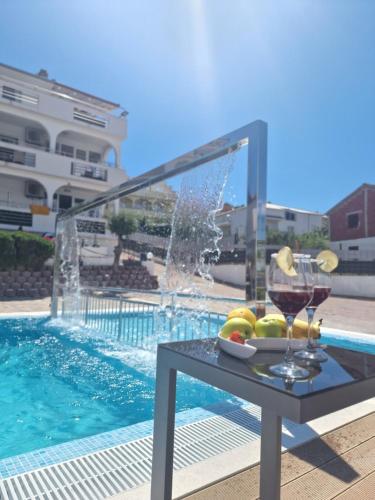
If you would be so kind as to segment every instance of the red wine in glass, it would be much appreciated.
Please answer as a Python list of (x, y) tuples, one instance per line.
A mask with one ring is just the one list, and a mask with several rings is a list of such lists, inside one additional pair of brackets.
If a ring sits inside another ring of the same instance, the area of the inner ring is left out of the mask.
[(331, 292), (331, 287), (319, 286), (315, 286), (313, 292), (313, 298), (309, 304), (308, 303), (308, 307), (317, 309), (316, 308), (328, 298)]
[(280, 376), (288, 380), (303, 379), (309, 376), (309, 371), (303, 367), (299, 366), (295, 363), (291, 341), (293, 324), (295, 316), (310, 303), (313, 295), (313, 284), (311, 262), (311, 257), (303, 254), (292, 254), (292, 262), (293, 270), (280, 267), (278, 260), (281, 254), (273, 254), (271, 258), (268, 276), (268, 293), (270, 298), (273, 303), (283, 314), (285, 318), (287, 326), (287, 344), (284, 359), (281, 363), (270, 366), (270, 371), (275, 375)]
[(321, 363), (328, 359), (327, 355), (322, 351), (317, 349), (314, 343), (311, 332), (311, 327), (316, 309), (329, 297), (332, 287), (330, 274), (321, 271), (316, 260), (312, 260), (312, 266), (314, 277), (314, 282), (313, 297), (310, 303), (307, 305), (306, 310), (308, 318), (308, 340), (306, 348), (294, 354), (296, 357), (305, 361)]
[(273, 289), (268, 291), (269, 296), (274, 305), (285, 315), (295, 316), (310, 303), (311, 299), (311, 292), (306, 291), (302, 289), (300, 290), (291, 290), (290, 291)]

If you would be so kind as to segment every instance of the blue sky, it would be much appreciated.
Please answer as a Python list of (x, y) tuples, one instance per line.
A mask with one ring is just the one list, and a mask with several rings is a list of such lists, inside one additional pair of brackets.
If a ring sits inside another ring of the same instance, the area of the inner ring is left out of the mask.
[(123, 163), (131, 176), (137, 174), (256, 119), (263, 119), (269, 123), (268, 198), (273, 202), (301, 208), (324, 211), (363, 182), (375, 183), (375, 2), (371, 0), (66, 0), (2, 0), (2, 23), (0, 35), (0, 61), (33, 72), (45, 67), (52, 78), (122, 104), (129, 112), (129, 137), (123, 148)]

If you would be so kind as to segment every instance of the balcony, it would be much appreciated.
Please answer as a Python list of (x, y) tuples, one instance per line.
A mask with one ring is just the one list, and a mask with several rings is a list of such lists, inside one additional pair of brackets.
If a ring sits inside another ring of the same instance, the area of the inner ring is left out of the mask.
[(8, 175), (14, 175), (11, 170), (19, 168), (25, 171), (25, 177), (27, 177), (26, 169), (34, 172), (32, 173), (63, 178), (68, 182), (71, 182), (76, 185), (81, 185), (83, 189), (90, 184), (95, 191), (101, 191), (109, 188), (107, 182), (112, 186), (119, 184), (125, 181), (127, 177), (124, 171), (119, 168), (111, 168), (103, 166), (99, 164), (81, 161), (70, 161), (73, 159), (52, 152), (12, 143), (2, 141), (0, 136), (0, 173)]
[(55, 91), (40, 87), (37, 92), (31, 90), (20, 82), (14, 83), (9, 81), (5, 78), (0, 78), (0, 101), (15, 108), (29, 109), (68, 122), (73, 123), (79, 127), (93, 130), (100, 131), (105, 135), (111, 135), (119, 137), (126, 138), (127, 134), (127, 130), (126, 113), (124, 112), (119, 116), (112, 114), (111, 110), (103, 108), (101, 106), (85, 102), (70, 96), (68, 97), (61, 92)]
[[(102, 219), (102, 221), (106, 220), (102, 217), (102, 214), (100, 208), (95, 208), (93, 209), (88, 210), (90, 211), (85, 212), (84, 217), (90, 219)], [(67, 209), (59, 208), (54, 203), (52, 210), (53, 213), (61, 214), (67, 211)]]
[(36, 167), (36, 155), (30, 152), (12, 148), (0, 146), (0, 160), (9, 163), (13, 163), (30, 167)]
[(25, 105), (34, 107), (38, 105), (39, 99), (37, 95), (32, 95), (31, 93), (27, 93), (23, 91), (16, 89), (9, 85), (2, 85), (2, 92), (1, 97), (11, 103), (17, 103)]
[(108, 173), (106, 169), (95, 165), (88, 165), (84, 163), (72, 161), (71, 164), (71, 175), (79, 177), (83, 177), (101, 181), (107, 182), (108, 178)]

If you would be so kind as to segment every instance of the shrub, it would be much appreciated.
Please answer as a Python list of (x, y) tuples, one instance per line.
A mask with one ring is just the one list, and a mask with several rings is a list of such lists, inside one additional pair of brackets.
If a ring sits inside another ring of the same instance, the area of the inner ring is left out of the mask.
[(27, 269), (36, 270), (41, 268), (46, 260), (53, 255), (54, 250), (54, 246), (52, 242), (48, 241), (37, 235), (20, 231), (11, 233), (14, 240), (16, 259), (16, 265)]
[(46, 260), (53, 255), (54, 249), (53, 243), (50, 242), (37, 235), (20, 231), (14, 232), (0, 231), (0, 270), (9, 270), (18, 267), (23, 267), (27, 269), (34, 270), (40, 269)]
[(14, 268), (16, 261), (16, 257), (14, 240), (12, 236), (12, 233), (4, 231), (0, 231), (0, 270), (6, 270)]

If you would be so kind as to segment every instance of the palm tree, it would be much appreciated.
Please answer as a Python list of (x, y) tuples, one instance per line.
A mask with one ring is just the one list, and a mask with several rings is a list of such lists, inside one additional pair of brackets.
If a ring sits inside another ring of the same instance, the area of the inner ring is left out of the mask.
[(109, 220), (109, 228), (111, 232), (117, 235), (118, 239), (118, 243), (114, 250), (114, 260), (113, 264), (114, 270), (118, 268), (121, 255), (123, 248), (123, 238), (128, 236), (136, 231), (138, 227), (138, 222), (134, 215), (128, 213), (124, 211), (122, 211), (117, 214), (112, 215)]

